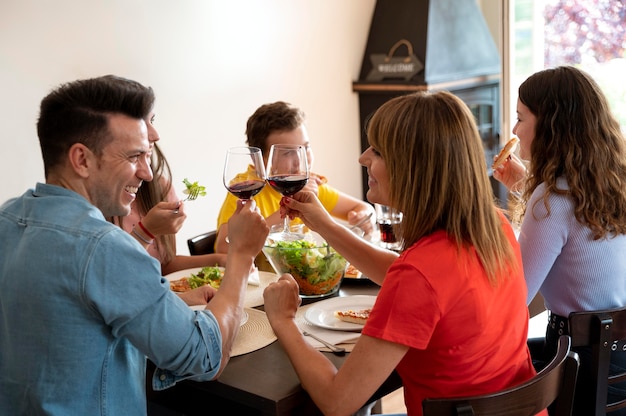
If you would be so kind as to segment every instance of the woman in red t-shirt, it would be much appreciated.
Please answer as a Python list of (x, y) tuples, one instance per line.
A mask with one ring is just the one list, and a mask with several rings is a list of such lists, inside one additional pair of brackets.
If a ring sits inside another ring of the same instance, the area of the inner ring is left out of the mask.
[(333, 221), (311, 193), (303, 192), (282, 200), (284, 214), (300, 217), (306, 225), (319, 233), (352, 264), (382, 286), (370, 316), (355, 347), (339, 370), (304, 340), (295, 322), (295, 315), (299, 302), (297, 283), (287, 274), (265, 290), (265, 310), (276, 335), (288, 354), (304, 387), (325, 414), (350, 414), (360, 408), (396, 368), (403, 381), (406, 406), (410, 415), (422, 415), (422, 399), (483, 394), (513, 386), (531, 378), (535, 373), (527, 346), (528, 312), (525, 301), (526, 290), (519, 248), (510, 224), (494, 204), (482, 144), (472, 113), (460, 99), (447, 92), (420, 92), (391, 99), (378, 109), (371, 119), (368, 128), (369, 147), (358, 160), (369, 171), (367, 200), (397, 208), (403, 212), (403, 220), (397, 232), (402, 238), (404, 247), (399, 257), (360, 239)]

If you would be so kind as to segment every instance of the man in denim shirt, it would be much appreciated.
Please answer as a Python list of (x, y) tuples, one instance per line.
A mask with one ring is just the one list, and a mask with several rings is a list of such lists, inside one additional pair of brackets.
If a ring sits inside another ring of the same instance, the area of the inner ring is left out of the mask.
[(247, 279), (255, 257), (261, 249), (268, 231), (267, 226), (252, 201), (240, 205), (229, 226), (230, 245), (225, 275), (219, 291), (215, 294), (204, 287), (188, 296), (186, 302), (208, 303), (205, 311), (192, 311), (180, 297), (170, 291), (168, 282), (161, 277), (159, 263), (128, 233), (104, 219), (127, 215), (140, 183), (153, 179), (149, 164), (149, 146), (144, 119), (154, 100), (152, 92), (143, 94), (107, 77), (72, 82), (61, 86), (42, 100), (37, 128), (43, 156), (46, 181), (0, 207), (0, 383), (0, 413), (14, 415), (137, 415), (146, 413), (145, 382), (147, 356), (159, 367), (152, 380), (155, 389), (167, 388), (183, 378), (210, 380), (216, 378), (227, 364), (231, 347), (240, 325)]

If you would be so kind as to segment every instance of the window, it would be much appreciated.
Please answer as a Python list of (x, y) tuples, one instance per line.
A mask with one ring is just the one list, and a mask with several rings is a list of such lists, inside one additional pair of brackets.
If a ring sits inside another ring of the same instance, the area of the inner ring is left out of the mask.
[(510, 134), (514, 123), (518, 86), (531, 74), (545, 68), (568, 64), (577, 66), (591, 75), (604, 91), (614, 114), (622, 126), (622, 130), (626, 132), (626, 84), (622, 81), (626, 70), (626, 2), (611, 0), (509, 0), (504, 7), (504, 19), (505, 43), (508, 47), (504, 54), (506, 60), (509, 64), (508, 72), (505, 76), (505, 87), (510, 93), (507, 102), (503, 103), (505, 138)]

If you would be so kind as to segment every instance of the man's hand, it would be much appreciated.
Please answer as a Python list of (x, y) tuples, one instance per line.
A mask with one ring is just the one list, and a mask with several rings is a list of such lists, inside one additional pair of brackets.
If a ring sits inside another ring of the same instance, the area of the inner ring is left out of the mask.
[(228, 222), (228, 228), (229, 250), (237, 250), (255, 257), (261, 250), (269, 233), (269, 228), (265, 220), (261, 214), (254, 200), (240, 201), (237, 202), (237, 209)]
[(195, 289), (193, 289), (187, 292), (179, 293), (179, 297), (189, 306), (200, 305), (206, 305), (213, 297), (217, 293), (217, 289), (214, 288), (208, 285), (204, 285)]

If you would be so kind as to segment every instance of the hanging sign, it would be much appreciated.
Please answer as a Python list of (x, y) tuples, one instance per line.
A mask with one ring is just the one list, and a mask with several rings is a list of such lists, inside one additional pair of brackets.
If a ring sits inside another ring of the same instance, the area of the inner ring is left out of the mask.
[[(382, 81), (386, 79), (401, 79), (408, 81), (416, 74), (420, 72), (424, 67), (423, 63), (414, 55), (412, 45), (407, 39), (401, 39), (393, 45), (388, 54), (371, 54), (370, 59), (373, 66), (366, 78), (367, 81)], [(403, 45), (407, 47), (407, 56), (394, 57), (396, 50)]]

